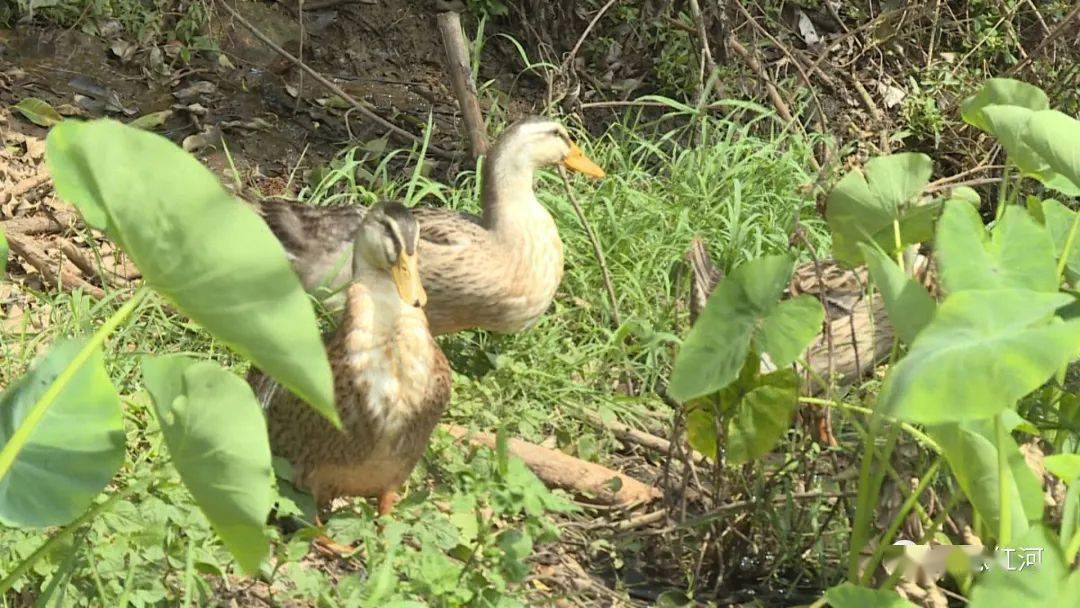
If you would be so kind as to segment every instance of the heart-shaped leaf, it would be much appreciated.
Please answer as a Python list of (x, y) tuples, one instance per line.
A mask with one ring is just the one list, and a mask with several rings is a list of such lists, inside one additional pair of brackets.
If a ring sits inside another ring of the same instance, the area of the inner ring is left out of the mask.
[(1080, 480), (1080, 454), (1056, 454), (1045, 457), (1044, 462), (1046, 469), (1065, 483), (1070, 485)]
[(1049, 109), (1049, 103), (1047, 95), (1038, 87), (1021, 81), (1003, 78), (993, 78), (984, 82), (977, 94), (967, 98), (960, 105), (961, 116), (964, 121), (984, 131), (990, 131), (991, 127), (982, 112), (983, 108), (992, 105), (1016, 106), (1034, 111)]
[(1080, 232), (1075, 237), (1068, 253), (1064, 252), (1069, 233), (1076, 218), (1076, 213), (1058, 201), (1051, 199), (1043, 200), (1039, 205), (1044, 217), (1044, 224), (1052, 239), (1055, 250), (1055, 257), (1058, 261), (1063, 255), (1067, 255), (1066, 264), (1066, 276), (1071, 284), (1075, 285), (1080, 279)]
[(1075, 188), (1071, 195), (1080, 194), (1080, 121), (1058, 111), (1052, 110), (1043, 110), (1033, 114), (1022, 137), (1023, 142), (1036, 152), (1049, 165), (1052, 170), (1068, 179)]
[[(1018, 167), (1023, 174), (1040, 180), (1048, 187), (1071, 196), (1080, 195), (1080, 183), (1069, 179), (1061, 166), (1049, 161), (1054, 154), (1045, 148), (1053, 147), (1070, 155), (1069, 148), (1076, 135), (1071, 138), (1066, 134), (1076, 129), (1060, 118), (1071, 120), (1066, 115), (1050, 111), (1047, 97), (1042, 90), (1032, 85), (1011, 79), (992, 79), (984, 83), (979, 93), (961, 102), (961, 115), (966, 122), (995, 136), (1006, 150), (1009, 160)], [(1033, 129), (1030, 121), (1037, 115), (1044, 116), (1048, 114), (1058, 115)], [(1039, 132), (1042, 126), (1051, 128)], [(1057, 131), (1053, 128), (1065, 128)]]
[(939, 222), (936, 245), (942, 285), (950, 292), (974, 289), (1023, 288), (1038, 291), (1056, 292), (1058, 287), (1053, 239), (1048, 231), (1034, 220), (1027, 211), (1017, 205), (1006, 208), (1003, 218), (988, 235), (977, 212), (968, 204), (951, 200), (946, 206)]
[(770, 451), (789, 428), (792, 416), (798, 402), (798, 378), (794, 371), (786, 368), (757, 378), (755, 387), (740, 396), (737, 402), (728, 407), (731, 415), (728, 421), (725, 449), (728, 463), (736, 466), (753, 460)]
[(894, 221), (900, 223), (901, 246), (930, 238), (933, 230), (927, 231), (927, 219), (932, 227), (934, 209), (922, 209), (914, 218), (905, 222), (905, 218), (919, 209), (917, 198), (928, 182), (932, 171), (932, 161), (924, 154), (902, 153), (874, 158), (867, 162), (863, 170), (854, 170), (845, 175), (828, 195), (826, 217), (833, 236), (833, 253), (837, 260), (854, 265), (862, 262), (858, 243), (874, 243), (889, 253), (896, 249)]
[(936, 304), (923, 285), (906, 275), (895, 262), (879, 250), (868, 245), (860, 244), (867, 266), (875, 284), (880, 291), (891, 322), (901, 340), (907, 344), (911, 345), (920, 330), (929, 323), (934, 314)]
[(791, 274), (794, 260), (787, 256), (768, 256), (746, 262), (718, 284), (701, 315), (689, 333), (676, 358), (669, 388), (672, 397), (684, 403), (720, 390), (736, 378), (751, 349), (768, 354), (774, 364), (780, 368), (790, 365), (818, 333), (824, 314), (819, 302), (811, 296), (805, 295), (780, 303), (779, 298)]
[(272, 463), (266, 427), (260, 406), (247, 382), (213, 363), (178, 355), (143, 358), (142, 365), (144, 382), (153, 399), (154, 408), (174, 465), (185, 485), (225, 545), (246, 572), (255, 572), (270, 550), (264, 524), (273, 502)]
[(829, 589), (825, 592), (825, 598), (831, 608), (915, 608), (915, 605), (902, 598), (893, 591), (876, 589), (856, 586), (850, 583), (846, 583)]
[(29, 97), (24, 99), (14, 106), (14, 109), (18, 111), (27, 119), (39, 126), (49, 128), (61, 122), (63, 118), (51, 105), (39, 98)]
[(313, 406), (330, 420), (337, 422), (331, 373), (312, 307), (286, 257), (283, 247), (255, 212), (229, 195), (210, 171), (164, 137), (108, 120), (83, 123), (66, 121), (52, 129), (47, 140), (47, 161), (59, 194), (76, 205), (89, 225), (102, 229), (130, 255), (142, 273), (144, 280), (197, 322)]
[[(101, 353), (99, 348), (78, 370), (44, 415), (15, 459), (7, 474), (0, 481), (0, 521), (13, 526), (43, 527), (66, 524), (82, 514), (117, 472), (123, 463), (125, 438), (119, 397), (105, 370)], [(84, 346), (85, 339), (57, 342), (29, 371), (0, 394), (0, 445), (6, 444), (24, 420), (29, 410)]]
[(1080, 605), (1080, 570), (1073, 570), (1067, 563), (1058, 539), (1040, 524), (1032, 527), (1008, 549), (998, 549), (999, 559), (972, 589), (968, 606), (972, 608), (1061, 608)]
[(1080, 188), (1065, 176), (1057, 172), (1048, 161), (1035, 149), (1029, 145), (1031, 121), (1038, 113), (1026, 108), (1011, 106), (993, 105), (985, 107), (982, 111), (990, 127), (989, 132), (995, 136), (1007, 152), (1008, 160), (1016, 166), (1023, 175), (1037, 179), (1050, 188), (1070, 196), (1080, 195)]
[(1080, 531), (1080, 483), (1076, 483), (1074, 477), (1074, 482), (1067, 486), (1067, 490), (1065, 499), (1061, 513), (1061, 536), (1067, 543), (1071, 543), (1072, 541)]
[[(998, 472), (996, 434), (992, 419), (927, 427), (928, 434), (940, 445), (956, 479), (965, 495), (993, 532), (997, 532), (1001, 510)], [(1043, 507), (1043, 498), (1040, 481), (1027, 466), (1024, 457), (1011, 437), (1007, 435), (1005, 447), (1009, 471), (1008, 489), (1012, 526), (1015, 535), (1023, 534), (1029, 524), (1041, 522)]]
[(1039, 387), (1080, 351), (1080, 321), (1062, 321), (1053, 316), (1057, 309), (1073, 301), (1070, 295), (1017, 289), (958, 291), (949, 296), (939, 307), (933, 319), (918, 335), (906, 356), (891, 369), (878, 401), (884, 411), (908, 420), (928, 424), (974, 420), (990, 417), (1014, 405), (1017, 400)]

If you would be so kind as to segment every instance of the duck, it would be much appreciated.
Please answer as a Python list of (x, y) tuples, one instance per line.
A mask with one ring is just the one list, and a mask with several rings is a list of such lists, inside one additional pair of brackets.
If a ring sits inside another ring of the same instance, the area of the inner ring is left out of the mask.
[[(386, 202), (370, 207), (353, 236), (354, 244), (350, 267), (351, 279), (345, 290), (341, 322), (327, 338), (326, 350), (333, 375), (336, 407), (342, 425), (339, 430), (307, 404), (256, 369), (247, 377), (264, 408), (272, 454), (286, 458), (293, 466), (293, 485), (312, 494), (316, 505), (316, 526), (322, 526), (322, 513), (327, 512), (334, 499), (352, 497), (377, 498), (379, 516), (389, 515), (398, 499), (398, 493), (424, 452), (434, 429), (450, 401), (451, 383), (449, 363), (433, 337), (422, 308), (427, 298), (418, 273), (419, 225), (408, 209), (398, 203)], [(321, 535), (316, 545), (340, 554), (347, 550)]]
[[(425, 309), (433, 336), (477, 328), (504, 334), (520, 332), (535, 324), (550, 306), (563, 275), (563, 245), (555, 222), (549, 211), (538, 201), (534, 188), (535, 173), (540, 168), (558, 165), (593, 178), (604, 178), (605, 172), (583, 153), (560, 122), (531, 115), (510, 125), (501, 133), (482, 163), (481, 216), (443, 208), (415, 207), (411, 211), (420, 225), (419, 274), (429, 298)], [(362, 206), (316, 206), (287, 201), (262, 201), (256, 208), (284, 247), (304, 287), (321, 301), (334, 316), (342, 305), (341, 287), (348, 282), (347, 261), (352, 244), (350, 237), (367, 213)]]

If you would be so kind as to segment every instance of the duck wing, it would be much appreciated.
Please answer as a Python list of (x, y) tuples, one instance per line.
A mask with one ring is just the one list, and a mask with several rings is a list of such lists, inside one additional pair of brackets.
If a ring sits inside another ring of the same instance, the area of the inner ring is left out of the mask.
[(256, 204), (256, 208), (271, 230), (283, 245), (297, 274), (306, 290), (311, 291), (321, 288), (334, 292), (347, 283), (351, 275), (351, 256), (354, 237), (366, 212), (366, 208), (362, 206), (332, 206), (322, 207), (287, 201), (267, 201)]
[(427, 243), (445, 246), (464, 245), (487, 238), (487, 232), (482, 225), (482, 219), (475, 215), (445, 208), (425, 207), (415, 207), (411, 210), (420, 227), (420, 238)]

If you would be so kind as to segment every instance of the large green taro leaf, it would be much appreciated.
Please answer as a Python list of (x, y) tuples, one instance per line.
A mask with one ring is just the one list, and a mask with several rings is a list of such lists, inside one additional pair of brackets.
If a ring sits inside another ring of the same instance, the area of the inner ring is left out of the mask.
[(725, 388), (707, 398), (696, 400), (688, 404), (687, 426), (690, 443), (695, 449), (711, 458), (718, 457), (717, 416), (725, 430), (725, 456), (728, 464), (737, 465), (751, 461), (770, 451), (789, 428), (798, 398), (798, 376), (790, 369), (781, 369), (765, 375), (759, 375), (760, 359), (756, 352), (751, 351), (739, 373), (739, 377)]
[(917, 205), (917, 199), (931, 177), (932, 163), (927, 155), (913, 153), (901, 153), (870, 159), (862, 170), (854, 170), (846, 174), (828, 195), (826, 217), (833, 235), (833, 254), (837, 260), (854, 265), (862, 262), (861, 252), (858, 248), (858, 243), (872, 243), (889, 253), (896, 249), (894, 221), (899, 224), (901, 245), (927, 241), (933, 236), (933, 224), (936, 205)]
[(1056, 200), (1048, 199), (1041, 202), (1038, 207), (1042, 212), (1046, 229), (1050, 234), (1054, 244), (1055, 256), (1059, 261), (1063, 255), (1067, 255), (1066, 262), (1066, 276), (1071, 284), (1076, 285), (1080, 278), (1080, 231), (1075, 237), (1069, 251), (1065, 253), (1065, 248), (1069, 233), (1075, 220), (1076, 213)]
[(85, 122), (65, 121), (53, 128), (47, 139), (47, 162), (60, 196), (76, 205), (89, 225), (103, 230), (131, 256), (147, 282), (197, 322), (334, 421), (338, 420), (333, 400), (332, 377), (312, 308), (277, 239), (253, 211), (229, 195), (210, 171), (185, 152), (161, 136), (108, 120)]
[(727, 421), (727, 431), (725, 447), (727, 462), (735, 466), (749, 462), (770, 451), (791, 425), (791, 419), (798, 402), (798, 376), (790, 369), (782, 369), (757, 378), (754, 387), (740, 395), (737, 401), (729, 406), (730, 416)]
[(262, 411), (251, 389), (246, 382), (214, 363), (177, 355), (143, 358), (142, 365), (144, 382), (153, 399), (154, 408), (174, 465), (186, 486), (227, 548), (247, 572), (255, 572), (270, 550), (264, 524), (273, 502), (271, 453)]
[(1024, 143), (1036, 152), (1050, 167), (1053, 171), (1068, 180), (1074, 188), (1072, 195), (1080, 195), (1080, 121), (1060, 112), (1052, 110), (1042, 110), (1034, 113), (1028, 122), (1026, 131), (1021, 136)]
[(870, 275), (880, 291), (891, 322), (901, 340), (907, 344), (911, 344), (917, 335), (930, 321), (934, 314), (936, 304), (924, 286), (905, 274), (895, 262), (878, 249), (866, 245), (860, 244)]
[(850, 583), (845, 583), (826, 590), (825, 598), (831, 608), (915, 608), (915, 605), (902, 598), (892, 590), (882, 590), (856, 586)]
[(991, 126), (983, 114), (982, 109), (991, 105), (999, 105), (1016, 106), (1034, 111), (1044, 110), (1049, 108), (1048, 96), (1038, 87), (1021, 81), (1004, 78), (993, 78), (984, 82), (976, 94), (965, 99), (960, 105), (961, 116), (964, 121), (984, 131), (990, 131)]
[(1009, 206), (1001, 220), (988, 235), (977, 212), (967, 203), (949, 201), (938, 223), (938, 234), (935, 242), (942, 284), (949, 293), (974, 289), (1023, 288), (1037, 291), (1054, 292), (1058, 289), (1055, 249), (1050, 232), (1034, 220), (1027, 211), (1019, 206)]
[(1019, 289), (962, 290), (952, 294), (940, 305), (934, 318), (918, 335), (906, 356), (891, 369), (879, 398), (880, 407), (886, 412), (911, 421), (931, 424), (988, 418), (1012, 406), (1018, 400), (1040, 386), (1080, 351), (1080, 321), (1062, 321), (1053, 315), (1057, 309), (1073, 301), (1068, 294), (1050, 293)]
[[(1075, 121), (1063, 114), (1049, 110), (1048, 98), (1042, 90), (1032, 85), (1011, 79), (992, 79), (985, 82), (977, 94), (964, 100), (961, 105), (961, 115), (966, 122), (996, 137), (1006, 151), (1009, 159), (1023, 174), (1040, 180), (1048, 187), (1071, 196), (1080, 195), (1080, 183), (1068, 177), (1069, 173), (1053, 160), (1055, 153), (1047, 148), (1053, 148), (1068, 155), (1077, 155)], [(1038, 124), (1031, 121), (1039, 116)]]
[(777, 367), (782, 368), (791, 364), (819, 332), (824, 313), (819, 302), (807, 294), (780, 303), (779, 298), (791, 274), (794, 260), (787, 256), (768, 256), (746, 262), (718, 284), (701, 315), (689, 333), (676, 358), (669, 388), (671, 396), (683, 403), (721, 390), (736, 378), (752, 347), (755, 351), (767, 353)]
[[(993, 420), (982, 420), (970, 422), (931, 426), (927, 428), (929, 434), (942, 448), (952, 471), (965, 495), (993, 533), (997, 532), (1001, 512), (996, 435)], [(1007, 455), (1010, 482), (1007, 486), (1013, 534), (1022, 535), (1030, 525), (1042, 521), (1043, 497), (1040, 481), (1031, 471), (1013, 439), (1007, 434), (1004, 449)]]
[[(1041, 525), (1036, 525), (1011, 545), (1009, 551), (1000, 550), (998, 561), (975, 585), (971, 593), (969, 607), (974, 608), (1062, 608), (1080, 606), (1080, 570), (1073, 570), (1066, 562), (1064, 554), (1056, 537)], [(1037, 563), (1020, 568), (1023, 558), (1030, 554), (1038, 554)]]
[[(104, 368), (102, 355), (99, 348), (78, 370), (44, 415), (15, 459), (9, 471), (0, 481), (0, 520), (7, 525), (41, 527), (66, 524), (82, 514), (112, 478), (123, 463), (125, 438), (119, 397)], [(0, 445), (6, 444), (34, 404), (83, 347), (86, 340), (66, 340), (54, 344), (47, 354), (0, 395)]]

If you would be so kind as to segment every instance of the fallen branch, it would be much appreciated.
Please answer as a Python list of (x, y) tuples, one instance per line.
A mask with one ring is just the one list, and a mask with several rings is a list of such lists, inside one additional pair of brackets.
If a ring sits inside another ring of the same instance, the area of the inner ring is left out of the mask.
[(87, 282), (82, 277), (68, 269), (62, 262), (56, 264), (50, 261), (44, 251), (30, 238), (22, 234), (12, 233), (6, 235), (12, 251), (36, 269), (41, 275), (43, 280), (50, 285), (67, 289), (79, 289), (93, 298), (100, 300), (105, 298), (106, 294), (102, 289)]
[(25, 235), (33, 235), (59, 233), (75, 225), (77, 218), (74, 214), (61, 212), (51, 217), (43, 215), (37, 215), (30, 217), (11, 219), (0, 222), (0, 227), (6, 233), (17, 233)]
[[(604, 504), (626, 506), (648, 503), (661, 497), (660, 490), (617, 471), (518, 439), (511, 438), (506, 440), (509, 453), (522, 460), (546, 485), (557, 487), (577, 494), (584, 495)], [(451, 436), (494, 449), (496, 445), (496, 437), (493, 433), (475, 432), (457, 425), (444, 425)]]
[(446, 56), (447, 68), (455, 94), (458, 100), (471, 154), (475, 159), (486, 153), (488, 146), (485, 126), (478, 100), (476, 88), (471, 70), (467, 44), (461, 26), (459, 13), (451, 11), (438, 14), (437, 20)]
[[(353, 106), (356, 110), (376, 123), (402, 138), (416, 144), (423, 145), (423, 139), (399, 127), (380, 116), (312, 68), (271, 40), (268, 36), (247, 20), (226, 2), (222, 0), (219, 4), (235, 19), (261, 41), (274, 51), (298, 67), (332, 92)], [(433, 154), (445, 159), (454, 159), (453, 154), (428, 143), (427, 150)]]

